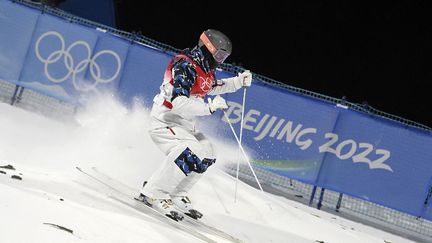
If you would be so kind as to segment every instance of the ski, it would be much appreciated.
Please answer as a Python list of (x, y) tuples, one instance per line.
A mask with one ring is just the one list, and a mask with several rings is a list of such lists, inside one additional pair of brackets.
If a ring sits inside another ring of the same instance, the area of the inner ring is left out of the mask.
[(103, 191), (107, 197), (112, 199), (124, 205), (132, 208), (144, 214), (173, 227), (179, 230), (205, 242), (212, 243), (216, 243), (216, 241), (208, 237), (194, 229), (191, 225), (182, 224), (166, 216), (162, 213), (148, 206), (143, 203), (136, 200), (130, 195), (126, 192), (122, 191), (122, 189), (117, 187), (113, 184), (113, 180), (107, 180), (101, 176), (100, 176), (95, 173), (91, 173), (94, 171), (85, 170), (79, 167), (76, 167), (77, 170), (105, 187), (108, 191)]
[[(196, 227), (205, 232), (211, 234), (229, 241), (235, 243), (242, 243), (243, 241), (217, 228), (213, 226), (209, 225), (205, 223), (199, 219), (197, 219), (187, 214), (189, 213), (181, 212), (188, 216), (181, 221), (182, 224), (186, 224), (190, 226)], [(99, 178), (104, 181), (106, 181), (112, 184), (115, 184), (118, 189), (128, 195), (132, 195), (135, 193), (135, 189), (132, 188), (102, 172), (95, 167), (92, 167), (92, 172)]]
[(225, 239), (234, 243), (244, 243), (241, 240), (217, 228), (204, 223), (201, 220), (187, 217), (186, 218), (185, 216), (184, 221), (192, 225), (197, 226), (203, 229), (211, 234), (213, 234)]

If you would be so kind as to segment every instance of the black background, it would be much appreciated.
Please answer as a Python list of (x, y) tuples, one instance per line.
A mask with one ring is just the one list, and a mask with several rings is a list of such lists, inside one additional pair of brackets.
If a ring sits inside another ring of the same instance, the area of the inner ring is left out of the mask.
[(432, 9), (428, 1), (381, 2), (368, 4), (351, 1), (323, 1), (317, 2), (303, 1), (261, 1), (257, 3), (246, 2), (242, 3), (218, 1), (179, 1), (175, 2), (161, 1), (147, 2), (118, 0), (116, 6), (117, 28), (128, 31), (141, 31), (143, 35), (180, 49), (194, 46), (203, 30), (210, 28), (217, 29), (229, 36), (233, 44), (233, 52), (226, 62), (235, 64), (287, 84), (337, 98), (346, 97), (348, 101), (359, 103), (367, 102), (371, 107), (432, 127), (432, 88), (428, 88), (432, 82)]

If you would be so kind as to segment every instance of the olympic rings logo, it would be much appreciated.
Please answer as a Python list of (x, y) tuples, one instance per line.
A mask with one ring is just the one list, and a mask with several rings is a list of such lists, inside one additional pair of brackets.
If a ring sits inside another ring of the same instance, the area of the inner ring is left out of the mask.
[[(37, 40), (35, 50), (36, 56), (44, 65), (44, 73), (49, 80), (55, 83), (62, 83), (72, 76), (72, 83), (75, 89), (81, 91), (88, 91), (95, 90), (96, 86), (101, 83), (103, 84), (112, 82), (114, 80), (119, 76), (121, 67), (121, 60), (118, 54), (111, 50), (102, 50), (98, 52), (92, 57), (91, 56), (92, 51), (89, 44), (84, 41), (76, 41), (66, 48), (64, 37), (59, 33), (52, 30), (41, 35)], [(103, 55), (107, 56), (108, 55), (114, 57), (117, 67), (113, 75), (108, 78), (102, 78), (101, 66), (95, 61)], [(40, 50), (40, 44), (48, 36), (56, 37), (60, 43), (60, 49), (54, 51), (46, 57), (42, 57)], [(53, 77), (49, 71), (49, 65), (58, 62), (63, 56), (63, 62), (68, 72), (62, 77)], [(83, 85), (82, 82), (78, 84), (77, 74), (84, 71), (88, 66), (89, 68), (90, 74), (94, 81), (93, 83)], [(85, 48), (86, 52), (85, 58), (76, 64), (70, 51), (78, 46), (82, 46)]]

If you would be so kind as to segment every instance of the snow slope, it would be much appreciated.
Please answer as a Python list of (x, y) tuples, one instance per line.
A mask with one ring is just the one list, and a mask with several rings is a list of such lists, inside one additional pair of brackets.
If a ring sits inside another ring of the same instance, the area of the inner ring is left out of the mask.
[[(94, 166), (138, 191), (142, 183), (163, 159), (163, 155), (151, 141), (147, 133), (148, 123), (148, 111), (138, 105), (130, 111), (108, 96), (100, 98), (87, 107), (87, 109), (76, 116), (76, 122), (65, 123), (50, 119), (0, 102), (0, 166), (11, 164), (16, 170), (0, 169), (0, 216), (0, 242), (10, 243), (87, 242), (95, 243), (146, 242), (203, 242), (182, 231), (178, 230), (118, 202), (100, 192), (101, 186), (79, 173), (74, 167), (90, 168)], [(240, 182), (238, 187), (237, 202), (234, 202), (234, 191), (235, 179), (222, 171), (221, 166), (233, 156), (237, 156), (236, 146), (225, 141), (214, 141), (219, 155), (217, 164), (206, 172), (207, 174), (190, 193), (197, 209), (205, 213), (203, 221), (235, 236), (244, 242), (253, 243), (273, 242), (314, 243), (318, 242), (335, 243), (413, 242), (394, 235), (326, 213), (286, 199), (262, 192)], [(218, 242), (228, 242), (214, 236), (206, 235)], [(18, 175), (22, 180), (11, 178)]]

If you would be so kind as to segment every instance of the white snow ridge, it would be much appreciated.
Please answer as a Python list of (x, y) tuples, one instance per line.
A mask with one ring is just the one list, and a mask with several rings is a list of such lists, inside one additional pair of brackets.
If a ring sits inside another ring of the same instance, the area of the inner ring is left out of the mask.
[[(190, 196), (198, 210), (205, 214), (201, 221), (232, 236), (232, 240), (222, 237), (191, 223), (161, 220), (118, 199), (116, 193), (89, 177), (79, 172), (76, 167), (90, 169), (94, 167), (124, 186), (124, 193), (138, 193), (143, 182), (165, 157), (147, 135), (148, 112), (140, 106), (128, 110), (113, 99), (105, 97), (91, 105), (84, 111), (76, 115), (76, 122), (65, 123), (47, 118), (0, 102), (0, 243), (51, 243), (86, 242), (90, 243), (181, 242), (197, 242), (294, 243), (382, 243), (386, 242), (397, 243), (413, 242), (406, 239), (308, 207), (285, 198), (262, 192), (244, 183), (239, 182), (236, 202), (234, 202), (235, 179), (223, 171), (223, 165), (230, 153), (237, 155), (237, 147), (226, 148), (223, 141), (214, 141), (219, 155), (217, 163), (206, 172), (206, 176), (192, 190)], [(176, 224), (183, 224), (188, 227), (177, 227)]]

